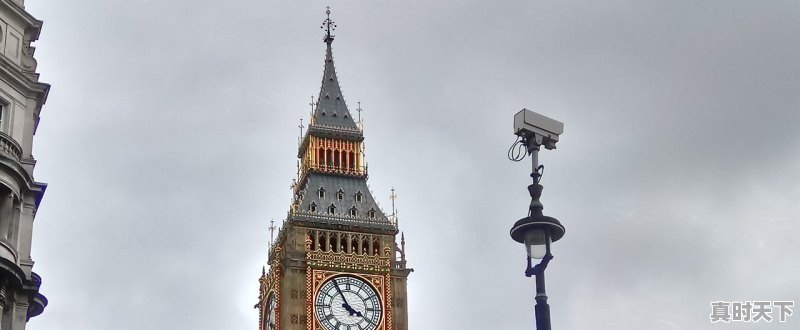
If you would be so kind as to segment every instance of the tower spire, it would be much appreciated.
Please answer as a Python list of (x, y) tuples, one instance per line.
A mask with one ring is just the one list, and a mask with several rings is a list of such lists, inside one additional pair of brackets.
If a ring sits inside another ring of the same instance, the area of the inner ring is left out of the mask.
[(335, 36), (331, 34), (337, 26), (334, 21), (330, 19), (330, 7), (326, 12), (327, 16), (320, 27), (325, 31), (326, 52), (324, 70), (320, 91), (312, 116), (308, 129), (311, 130), (312, 126), (326, 126), (338, 129), (344, 129), (355, 135), (360, 135), (360, 129), (349, 112), (343, 96), (334, 65), (332, 53), (332, 43)]

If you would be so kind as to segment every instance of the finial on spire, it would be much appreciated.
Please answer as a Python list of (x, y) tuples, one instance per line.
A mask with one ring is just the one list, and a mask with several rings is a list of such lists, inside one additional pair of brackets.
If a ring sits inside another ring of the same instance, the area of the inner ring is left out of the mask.
[(404, 234), (405, 233), (401, 232), (401, 262), (405, 262), (405, 243)]
[(356, 110), (358, 113), (358, 125), (361, 126), (361, 127), (363, 131), (363, 126), (361, 118), (361, 112), (363, 111), (361, 107), (361, 103), (362, 102), (358, 101), (358, 107)]
[(397, 214), (395, 206), (395, 202), (398, 196), (395, 192), (395, 188), (393, 187), (392, 186), (391, 191), (390, 198), (392, 202), (392, 217), (395, 223), (395, 226), (399, 225), (398, 224)]
[(335, 36), (331, 34), (332, 30), (333, 32), (337, 26), (335, 22), (330, 19), (330, 15), (331, 11), (329, 6), (325, 7), (327, 8), (326, 13), (327, 17), (323, 22), (321, 28), (326, 31), (326, 36), (325, 34), (324, 40), (326, 43), (330, 44), (332, 43)]
[(390, 198), (392, 201), (392, 213), (393, 215), (396, 213), (395, 204), (396, 198), (399, 196), (394, 192), (396, 191), (394, 187), (392, 187), (391, 190)]
[(298, 126), (300, 129), (300, 138), (298, 139), (302, 140), (303, 134), (303, 130), (305, 126), (303, 124), (303, 120), (304, 119), (300, 118), (300, 125)]
[(271, 231), (270, 246), (272, 246), (274, 239), (274, 232), (276, 228), (274, 225), (274, 219), (270, 221), (271, 223), (271, 225), (269, 227), (270, 233)]

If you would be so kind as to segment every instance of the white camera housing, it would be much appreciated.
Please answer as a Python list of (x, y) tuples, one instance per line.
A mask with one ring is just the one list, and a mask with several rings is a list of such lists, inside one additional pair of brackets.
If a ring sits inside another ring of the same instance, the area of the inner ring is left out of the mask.
[(563, 133), (564, 127), (563, 123), (524, 108), (514, 115), (514, 134), (527, 139), (530, 143), (534, 143), (539, 145), (543, 145), (548, 149), (556, 149), (555, 143), (559, 141), (559, 135)]

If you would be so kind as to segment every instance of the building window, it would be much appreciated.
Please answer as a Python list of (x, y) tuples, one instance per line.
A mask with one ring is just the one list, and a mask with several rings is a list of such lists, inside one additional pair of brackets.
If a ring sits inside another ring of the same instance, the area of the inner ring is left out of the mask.
[(360, 191), (355, 194), (355, 201), (359, 203), (362, 203), (363, 201), (363, 195)]
[(328, 208), (328, 213), (330, 214), (334, 214), (336, 209), (335, 205), (331, 204)]
[(339, 201), (343, 200), (344, 193), (342, 189), (339, 189), (336, 195), (337, 196), (337, 200)]
[(350, 216), (355, 217), (358, 215), (358, 210), (354, 207), (350, 209)]
[(368, 216), (370, 219), (374, 219), (376, 214), (376, 213), (374, 209), (370, 209), (369, 213), (368, 211)]
[(309, 211), (312, 212), (317, 212), (317, 206), (316, 204), (312, 202), (309, 206)]
[(318, 192), (318, 195), (320, 199), (323, 198), (325, 198), (325, 192), (324, 188), (320, 188)]

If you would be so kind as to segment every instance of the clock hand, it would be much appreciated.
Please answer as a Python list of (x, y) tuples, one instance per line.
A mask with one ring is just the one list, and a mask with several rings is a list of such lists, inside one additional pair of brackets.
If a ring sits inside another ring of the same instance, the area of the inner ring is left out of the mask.
[(355, 315), (362, 316), (360, 312), (355, 311), (349, 304), (346, 299), (338, 284), (338, 283), (334, 278), (333, 282), (336, 289), (342, 298), (344, 303), (343, 302), (342, 307), (346, 309), (351, 316)]
[(356, 315), (360, 317), (363, 317), (362, 313), (357, 311), (353, 308), (347, 304), (346, 303), (341, 305), (350, 313), (350, 316)]

